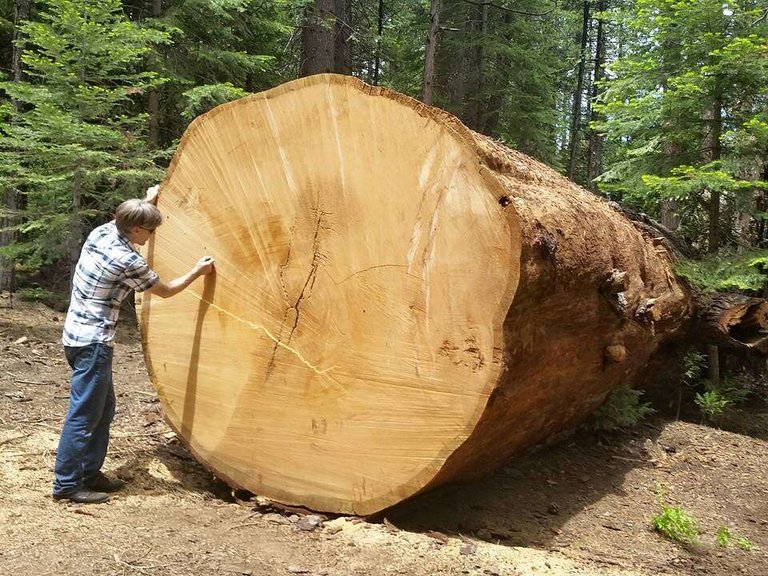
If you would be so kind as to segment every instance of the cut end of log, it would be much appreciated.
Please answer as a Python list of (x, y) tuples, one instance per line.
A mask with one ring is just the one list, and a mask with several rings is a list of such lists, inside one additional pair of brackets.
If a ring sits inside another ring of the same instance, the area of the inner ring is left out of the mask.
[(145, 249), (150, 264), (165, 280), (183, 275), (205, 253), (216, 258), (216, 272), (172, 299), (142, 298), (141, 324), (147, 364), (171, 425), (200, 461), (232, 485), (277, 501), (323, 511), (372, 514), (441, 483), (476, 475), (582, 421), (615, 386), (632, 385), (666, 334), (672, 334), (690, 312), (687, 288), (670, 273), (669, 258), (608, 204), (534, 160), (464, 128), (454, 117), (399, 94), (343, 76), (318, 74), (218, 107), (195, 121), (185, 133), (158, 198), (165, 220)]
[(299, 503), (313, 509), (368, 514), (398, 502), (427, 486), (450, 453), (469, 436), (486, 403), (501, 370), (502, 322), (518, 281), (520, 234), (503, 214), (501, 187), (480, 166), (472, 149), (445, 114), (408, 98), (344, 77), (327, 75), (308, 78), (219, 107), (195, 121), (185, 134), (161, 191), (159, 207), (167, 217), (148, 249), (150, 263), (164, 279), (180, 275), (203, 253), (216, 257), (216, 277), (207, 278), (173, 299), (144, 298), (142, 317), (148, 363), (171, 424), (198, 457), (229, 483), (286, 503)]

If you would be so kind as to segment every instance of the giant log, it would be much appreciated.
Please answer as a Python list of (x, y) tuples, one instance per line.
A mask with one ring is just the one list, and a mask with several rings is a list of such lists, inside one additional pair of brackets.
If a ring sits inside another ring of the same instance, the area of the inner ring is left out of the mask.
[(466, 128), (453, 116), (397, 93), (342, 76), (318, 74), (218, 107), (194, 121), (183, 137), (162, 186), (158, 204), (166, 219), (145, 250), (151, 266), (166, 280), (184, 273), (204, 253), (216, 258), (216, 272), (170, 300), (148, 295), (140, 301), (140, 322), (147, 366), (171, 426), (200, 462), (231, 485), (286, 503), (329, 512), (372, 514), (443, 483), (473, 477), (579, 423), (616, 387), (638, 385), (655, 351), (684, 327), (694, 311), (689, 288), (673, 272), (669, 244), (627, 218), (620, 210), (530, 158)]

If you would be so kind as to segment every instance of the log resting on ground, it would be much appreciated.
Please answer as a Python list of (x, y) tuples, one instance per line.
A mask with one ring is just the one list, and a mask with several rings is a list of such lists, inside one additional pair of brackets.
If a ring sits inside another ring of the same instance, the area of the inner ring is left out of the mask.
[(197, 119), (185, 133), (160, 192), (159, 205), (166, 219), (145, 250), (151, 266), (166, 280), (184, 273), (204, 253), (216, 257), (216, 272), (173, 298), (143, 297), (140, 318), (147, 365), (171, 426), (200, 461), (228, 484), (286, 503), (329, 512), (372, 514), (443, 483), (478, 476), (509, 458), (578, 424), (616, 387), (638, 385), (653, 353), (686, 325), (694, 310), (689, 288), (673, 273), (669, 250), (645, 228), (639, 228), (614, 207), (528, 157), (467, 129), (453, 116), (386, 89), (372, 87), (349, 77), (319, 74), (221, 106)]

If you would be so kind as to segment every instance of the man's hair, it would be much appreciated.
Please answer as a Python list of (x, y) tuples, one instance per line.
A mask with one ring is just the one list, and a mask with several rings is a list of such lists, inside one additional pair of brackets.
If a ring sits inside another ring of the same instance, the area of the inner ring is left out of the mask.
[(115, 219), (117, 228), (124, 234), (130, 233), (130, 227), (137, 226), (148, 229), (154, 229), (161, 224), (163, 218), (161, 212), (155, 205), (140, 199), (129, 199), (120, 204), (115, 211)]

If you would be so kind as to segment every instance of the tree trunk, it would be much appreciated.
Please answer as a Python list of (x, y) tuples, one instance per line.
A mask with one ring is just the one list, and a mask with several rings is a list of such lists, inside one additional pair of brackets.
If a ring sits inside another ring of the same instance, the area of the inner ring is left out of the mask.
[[(605, 37), (604, 14), (606, 7), (606, 0), (599, 0), (597, 6), (599, 14), (596, 33), (594, 67), (592, 87), (592, 103), (596, 102), (599, 94), (600, 84), (604, 77), (605, 51)], [(603, 136), (590, 126), (588, 133), (587, 169), (586, 181), (589, 188), (593, 191), (598, 191), (594, 179), (602, 173)], [(596, 112), (591, 105), (591, 122), (603, 121), (603, 115)]]
[(762, 319), (768, 314), (768, 305), (764, 299), (752, 297), (737, 293), (697, 294), (695, 300), (697, 313), (695, 319), (696, 324), (692, 332), (700, 343), (732, 350), (743, 350), (752, 349), (762, 352), (768, 351), (768, 334), (761, 332)]
[(336, 31), (336, 21), (334, 11), (338, 0), (315, 0), (314, 4), (307, 4), (305, 8), (305, 16), (301, 35), (302, 43), (302, 54), (300, 72), (300, 76), (308, 76), (314, 74), (333, 72), (335, 68), (336, 45), (335, 41)]
[(374, 63), (373, 84), (375, 86), (379, 85), (379, 79), (381, 63), (381, 46), (383, 34), (384, 14), (384, 0), (379, 0), (378, 5), (377, 28), (376, 50)]
[(469, 89), (465, 95), (465, 100), (462, 113), (460, 117), (466, 126), (475, 131), (482, 131), (482, 117), (487, 109), (484, 96), (485, 86), (484, 70), (485, 64), (485, 54), (484, 45), (486, 41), (488, 17), (488, 4), (483, 3), (482, 5), (473, 6), (470, 11), (471, 17), (470, 27), (473, 40), (474, 48), (467, 53), (468, 66), (466, 72), (466, 76)]
[(335, 0), (334, 11), (334, 61), (332, 71), (339, 74), (343, 74), (347, 75), (351, 74), (351, 59), (348, 42), (351, 35), (352, 29), (350, 25), (350, 16), (351, 12), (349, 4), (351, 0)]
[(440, 72), (446, 71), (439, 82), (446, 92), (447, 103), (445, 107), (450, 112), (459, 117), (464, 111), (473, 62), (469, 39), (473, 30), (473, 6), (459, 3), (452, 6), (444, 5), (445, 19), (457, 24), (450, 28), (450, 38), (447, 37), (439, 56), (438, 68)]
[(159, 204), (167, 219), (144, 250), (151, 265), (164, 279), (181, 275), (204, 253), (216, 257), (216, 272), (170, 300), (145, 295), (139, 308), (146, 362), (171, 426), (201, 462), (230, 484), (279, 501), (325, 511), (371, 514), (443, 483), (473, 477), (579, 423), (616, 387), (641, 383), (652, 355), (684, 327), (694, 310), (689, 290), (671, 269), (672, 249), (648, 224), (630, 222), (622, 212), (539, 163), (463, 126), (455, 117), (387, 89), (371, 87), (349, 76), (323, 75), (306, 78), (219, 107), (193, 122), (183, 138), (162, 187)]
[[(158, 88), (153, 88), (149, 90), (148, 99), (149, 128), (148, 135), (149, 144), (152, 149), (157, 149), (159, 146), (159, 128), (161, 123), (160, 102), (160, 92)], [(152, 14), (153, 18), (158, 18), (162, 16), (163, 10), (163, 0), (152, 0)]]
[[(16, 239), (15, 229), (13, 227), (16, 223), (16, 216), (18, 212), (18, 191), (13, 187), (7, 187), (4, 192), (3, 205), (4, 210), (0, 217), (0, 247), (5, 247), (10, 246), (15, 243)], [(6, 257), (0, 254), (0, 293), (4, 291), (15, 292), (15, 267), (13, 258)]]
[[(15, 243), (17, 237), (15, 227), (18, 223), (18, 214), (24, 209), (25, 197), (15, 186), (9, 186), (2, 191), (3, 209), (0, 213), (0, 247), (6, 247)], [(14, 23), (12, 61), (12, 80), (17, 83), (23, 80), (22, 56), (24, 48), (19, 27), (20, 22), (29, 19), (32, 6), (32, 0), (15, 0), (14, 5)], [(5, 291), (13, 292), (16, 288), (15, 275), (15, 259), (0, 255), (0, 292)], [(14, 100), (11, 103), (15, 112), (18, 112), (18, 102)], [(10, 121), (15, 122), (15, 117)]]
[(575, 180), (578, 161), (578, 137), (581, 130), (581, 115), (582, 97), (585, 69), (586, 50), (588, 37), (589, 17), (590, 10), (589, 1), (585, 0), (583, 3), (583, 22), (581, 38), (580, 53), (577, 75), (577, 83), (573, 95), (573, 100), (571, 124), (569, 152), (569, 161), (568, 178)]
[[(497, 49), (492, 64), (495, 74), (494, 80), (495, 88), (489, 98), (481, 129), (482, 133), (494, 138), (499, 139), (499, 130), (502, 110), (506, 102), (507, 90), (503, 89), (508, 79), (511, 67), (511, 61), (506, 51)], [(512, 22), (512, 15), (511, 11), (505, 11), (502, 16), (501, 35), (506, 44), (512, 45), (513, 41), (508, 30)]]
[[(707, 162), (719, 160), (721, 156), (721, 148), (720, 139), (722, 132), (722, 97), (718, 88), (710, 107), (705, 113), (704, 124), (706, 132), (703, 141), (704, 152), (703, 159)], [(721, 241), (720, 221), (721, 203), (721, 193), (717, 190), (709, 190), (708, 225), (708, 244), (707, 249), (708, 253), (716, 253), (720, 247)]]
[[(766, 247), (766, 234), (765, 219), (760, 217), (757, 222), (757, 238), (758, 236), (757, 245), (760, 249)], [(760, 189), (757, 194), (757, 209), (764, 212), (768, 206), (765, 189)], [(763, 159), (762, 177), (761, 175), (762, 180), (768, 181), (768, 151), (767, 149)]]
[(74, 275), (77, 263), (80, 255), (82, 244), (83, 227), (82, 216), (82, 173), (79, 169), (74, 172), (72, 198), (68, 243), (69, 261), (69, 283), (70, 291), (73, 284)]
[(440, 17), (442, 0), (431, 0), (430, 9), (430, 23), (426, 46), (423, 86), (423, 93), (422, 100), (426, 105), (431, 105), (433, 100), (433, 89), (436, 52), (440, 22)]

